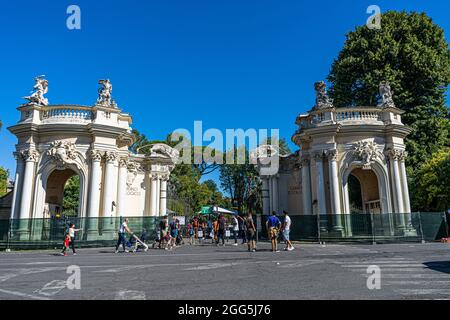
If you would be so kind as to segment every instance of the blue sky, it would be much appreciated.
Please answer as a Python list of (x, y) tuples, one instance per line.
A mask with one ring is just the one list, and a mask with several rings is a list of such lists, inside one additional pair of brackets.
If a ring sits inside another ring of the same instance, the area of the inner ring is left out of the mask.
[[(280, 129), (280, 136), (289, 140), (296, 128), (294, 122), (297, 115), (308, 110), (314, 103), (313, 82), (326, 78), (332, 62), (343, 45), (346, 33), (368, 20), (367, 7), (373, 4), (380, 6), (382, 12), (389, 10), (424, 11), (445, 30), (448, 40), (450, 4), (446, 1), (397, 0), (393, 1), (353, 1), (215, 0), (106, 1), (66, 0), (27, 1), (2, 1), (0, 13), (0, 29), (1, 39), (0, 62), (2, 74), (0, 78), (1, 104), (0, 118), (4, 125), (0, 133), (1, 165), (14, 172), (15, 164), (12, 154), (16, 140), (5, 128), (18, 121), (19, 114), (16, 110), (33, 86), (33, 77), (44, 73), (49, 81), (49, 103), (65, 103), (91, 105), (95, 102), (99, 79), (110, 78), (114, 87), (113, 96), (124, 111), (131, 113), (134, 119), (133, 126), (152, 139), (162, 139), (176, 128), (193, 129), (194, 120), (202, 120), (204, 129), (215, 128), (222, 130), (229, 128)], [(67, 30), (66, 25), (66, 8), (74, 3), (81, 8), (81, 30)]]

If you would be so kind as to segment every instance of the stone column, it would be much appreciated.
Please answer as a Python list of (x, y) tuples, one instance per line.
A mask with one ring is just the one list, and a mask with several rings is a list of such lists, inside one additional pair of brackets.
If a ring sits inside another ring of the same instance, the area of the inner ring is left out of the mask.
[(161, 180), (161, 184), (160, 201), (160, 206), (159, 215), (162, 216), (166, 215), (167, 211), (167, 182), (169, 178), (167, 176), (163, 176)]
[(302, 186), (303, 206), (303, 210), (305, 215), (313, 214), (312, 207), (312, 202), (311, 197), (312, 199), (311, 190), (310, 168), (310, 162), (309, 158), (304, 157), (303, 159), (302, 157)]
[(393, 183), (394, 204), (395, 204), (396, 212), (398, 215), (398, 223), (397, 228), (401, 230), (405, 230), (405, 222), (403, 202), (403, 197), (402, 190), (400, 173), (398, 160), (400, 155), (400, 151), (395, 149), (391, 149), (389, 153), (390, 157), (391, 168), (391, 172)]
[(316, 168), (317, 186), (318, 206), (319, 214), (326, 214), (326, 200), (324, 183), (323, 161), (322, 156), (323, 158), (323, 153), (316, 153), (315, 156)]
[(403, 152), (400, 157), (399, 159), (400, 167), (400, 171), (402, 182), (403, 190), (404, 210), (407, 213), (411, 213), (410, 202), (409, 191), (407, 177), (405, 165), (405, 158), (408, 154), (405, 152)]
[(17, 219), (19, 218), (19, 214), (20, 202), (22, 190), (22, 185), (25, 167), (23, 158), (21, 154), (15, 151), (14, 156), (17, 162), (16, 166), (16, 170), (14, 187), (12, 205), (10, 219)]
[(407, 175), (405, 165), (405, 159), (407, 155), (406, 151), (402, 151), (399, 158), (400, 169), (400, 173), (402, 182), (403, 200), (404, 209), (406, 217), (406, 228), (410, 231), (414, 232), (415, 231), (412, 225), (412, 220), (410, 204), (409, 190), (408, 186)]
[(101, 192), (100, 188), (101, 178), (101, 164), (102, 156), (100, 152), (96, 150), (92, 150), (90, 155), (91, 159), (91, 172), (89, 190), (89, 200), (87, 216), (88, 218), (87, 231), (87, 235), (88, 239), (95, 239), (98, 235), (98, 220), (99, 216), (100, 196)]
[(342, 231), (343, 229), (341, 219), (341, 212), (342, 214), (339, 187), (338, 171), (337, 160), (337, 150), (329, 150), (327, 153), (329, 165), (330, 185), (330, 191), (332, 212), (335, 216), (336, 224), (332, 227), (337, 231)]
[(270, 204), (269, 185), (269, 177), (265, 176), (263, 176), (261, 177), (262, 181), (262, 191), (263, 211), (263, 215), (269, 215), (270, 213)]
[(158, 178), (156, 184), (156, 193), (157, 197), (156, 206), (156, 216), (159, 216), (160, 212), (160, 206), (161, 188), (161, 175), (158, 175)]
[(106, 161), (105, 170), (105, 174), (103, 186), (103, 204), (102, 217), (103, 233), (110, 233), (114, 232), (114, 224), (112, 204), (114, 200), (114, 195), (113, 193), (114, 187), (117, 187), (117, 182), (115, 178), (116, 176), (115, 172), (116, 168), (117, 154), (114, 152), (107, 152), (105, 156)]
[(127, 188), (126, 182), (127, 184), (128, 168), (128, 159), (126, 158), (122, 158), (119, 162), (119, 169), (118, 186), (117, 197), (118, 201), (117, 206), (117, 216), (120, 217), (127, 216), (126, 208), (125, 203)]
[(277, 212), (277, 214), (279, 209), (278, 196), (278, 175), (274, 175), (272, 178), (273, 194), (273, 208), (272, 210)]
[(22, 194), (20, 204), (20, 208), (18, 213), (19, 223), (18, 228), (19, 240), (25, 240), (29, 238), (30, 232), (29, 226), (30, 226), (28, 219), (32, 218), (31, 212), (33, 196), (32, 197), (33, 189), (33, 185), (35, 173), (35, 166), (39, 156), (38, 152), (34, 150), (27, 150), (22, 153), (25, 161), (25, 170), (22, 187)]
[(35, 175), (35, 165), (37, 161), (39, 156), (37, 151), (33, 150), (28, 150), (23, 153), (23, 155), (25, 162), (25, 171), (22, 188), (22, 195), (20, 204), (19, 219), (30, 219), (31, 217), (30, 213), (31, 211), (32, 196), (34, 175)]
[(156, 174), (152, 174), (150, 175), (151, 181), (151, 199), (150, 212), (150, 216), (158, 216), (157, 207), (158, 198), (157, 189), (158, 177)]

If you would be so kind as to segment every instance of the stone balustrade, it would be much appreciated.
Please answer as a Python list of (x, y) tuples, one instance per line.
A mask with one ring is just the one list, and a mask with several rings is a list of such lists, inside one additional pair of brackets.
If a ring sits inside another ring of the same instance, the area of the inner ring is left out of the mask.
[(77, 106), (62, 105), (60, 106), (53, 106), (42, 108), (40, 113), (42, 122), (66, 122), (64, 121), (73, 122), (90, 122), (95, 118), (94, 113), (91, 107)]
[(296, 123), (301, 131), (307, 129), (333, 124), (340, 124), (344, 126), (349, 125), (384, 125), (390, 123), (395, 123), (402, 124), (400, 118), (401, 110), (397, 109), (386, 109), (374, 107), (349, 107), (347, 108), (334, 108), (314, 110), (306, 114), (298, 115)]

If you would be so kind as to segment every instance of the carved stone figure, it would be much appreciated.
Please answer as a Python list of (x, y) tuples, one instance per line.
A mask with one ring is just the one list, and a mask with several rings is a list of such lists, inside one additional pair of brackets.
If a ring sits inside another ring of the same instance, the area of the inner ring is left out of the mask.
[(54, 141), (50, 146), (50, 150), (46, 153), (57, 163), (58, 167), (62, 168), (69, 164), (73, 164), (77, 158), (76, 148), (74, 144), (69, 142), (63, 141)]
[(179, 151), (165, 144), (159, 143), (160, 144), (155, 144), (151, 146), (149, 155), (152, 157), (169, 157), (173, 159), (178, 159), (179, 157)]
[(107, 107), (116, 106), (115, 101), (113, 105), (112, 102), (112, 98), (111, 100), (112, 92), (112, 85), (109, 79), (105, 79), (107, 80), (99, 80), (99, 84), (101, 85), (101, 88), (99, 88), (98, 93), (97, 105), (103, 106)]
[(314, 107), (314, 109), (321, 109), (332, 108), (333, 106), (333, 101), (329, 97), (326, 90), (326, 86), (325, 82), (321, 81), (320, 82), (316, 82), (314, 85), (316, 93), (316, 103)]
[(395, 107), (395, 105), (392, 96), (393, 98), (393, 93), (389, 84), (387, 81), (381, 81), (379, 85), (379, 93), (382, 100), (380, 106), (384, 108), (391, 108)]
[(29, 103), (45, 106), (48, 105), (48, 100), (44, 96), (48, 91), (48, 82), (45, 78), (44, 80), (45, 75), (42, 75), (35, 78), (34, 77), (35, 83), (35, 84), (33, 88), (34, 90), (30, 96), (27, 96), (23, 98), (27, 100), (29, 101)]
[(359, 161), (360, 159), (363, 165), (363, 168), (370, 168), (371, 163), (377, 159), (378, 157), (382, 158), (382, 155), (378, 148), (376, 143), (372, 141), (358, 141), (355, 145), (354, 147), (353, 154)]

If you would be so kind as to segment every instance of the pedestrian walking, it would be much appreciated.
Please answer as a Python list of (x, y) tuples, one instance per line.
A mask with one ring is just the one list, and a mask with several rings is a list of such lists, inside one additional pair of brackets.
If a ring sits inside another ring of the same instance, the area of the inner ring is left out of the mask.
[(226, 221), (225, 217), (221, 214), (218, 219), (218, 228), (216, 244), (219, 245), (220, 239), (222, 242), (222, 246), (225, 246), (225, 237)]
[(64, 241), (63, 247), (63, 251), (62, 249), (61, 255), (66, 256), (67, 254), (66, 255), (66, 250), (70, 249), (69, 248), (70, 242), (70, 238), (69, 234), (66, 234)]
[(168, 232), (169, 230), (168, 217), (166, 214), (160, 222), (159, 228), (160, 230), (160, 240), (158, 248), (161, 249), (166, 249), (169, 241), (168, 242), (169, 238)]
[[(75, 248), (75, 233), (82, 230), (83, 229), (77, 229), (75, 228), (75, 224), (71, 223), (73, 224), (70, 224), (67, 235), (69, 237), (69, 241), (71, 249), (72, 249), (73, 255), (77, 255)], [(62, 253), (65, 255), (66, 249), (65, 245)]]
[(256, 252), (256, 227), (253, 220), (252, 215), (251, 213), (248, 213), (247, 217), (246, 217), (244, 222), (246, 230), (246, 238), (248, 245), (248, 251), (251, 252)]
[(124, 251), (125, 252), (129, 252), (127, 248), (126, 239), (126, 233), (133, 235), (133, 232), (129, 229), (128, 224), (129, 220), (127, 217), (121, 225), (120, 224), (118, 235), (119, 236), (115, 251), (115, 253), (116, 253), (120, 252), (118, 250), (121, 244), (122, 244)]
[(237, 238), (239, 233), (239, 222), (236, 216), (232, 216), (232, 229), (234, 241), (234, 246), (238, 246)]
[(273, 211), (271, 216), (269, 216), (266, 222), (266, 228), (268, 231), (268, 236), (271, 241), (272, 245), (272, 251), (275, 252), (280, 252), (277, 247), (277, 240), (281, 226), (281, 222), (277, 216), (275, 211)]
[(198, 237), (199, 226), (199, 222), (198, 217), (194, 217), (192, 221), (193, 226), (195, 234), (195, 240), (198, 240), (199, 236)]
[(171, 237), (169, 245), (170, 249), (178, 247), (177, 246), (177, 240), (179, 232), (179, 229), (176, 218), (175, 221), (174, 219), (170, 224), (170, 237)]
[(287, 251), (291, 251), (295, 249), (290, 240), (290, 231), (292, 223), (287, 211), (283, 211), (284, 215), (284, 221), (282, 227), (282, 232), (283, 238), (285, 242), (286, 246), (284, 250)]
[(195, 232), (193, 227), (191, 223), (189, 223), (188, 226), (189, 243), (191, 245), (195, 244), (194, 243), (194, 240)]

